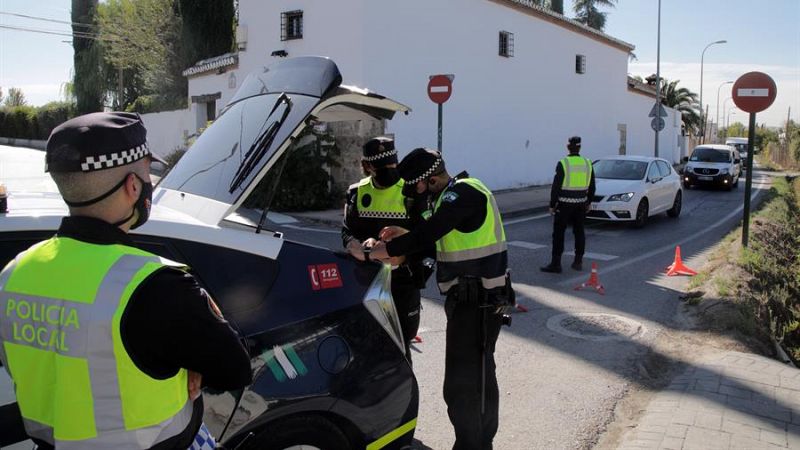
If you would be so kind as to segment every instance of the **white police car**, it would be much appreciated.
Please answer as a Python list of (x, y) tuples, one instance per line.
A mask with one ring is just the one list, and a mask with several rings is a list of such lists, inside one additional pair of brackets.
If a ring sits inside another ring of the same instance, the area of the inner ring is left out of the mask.
[[(282, 235), (241, 217), (236, 212), (261, 179), (278, 182), (280, 167), (296, 136), (310, 123), (361, 119), (369, 117), (388, 119), (409, 108), (372, 92), (341, 85), (340, 71), (330, 59), (316, 57), (286, 59), (249, 76), (222, 113), (156, 187), (150, 221), (130, 235), (144, 249), (191, 266), (229, 320), (243, 335), (252, 359), (253, 384), (242, 392), (206, 393), (204, 421), (228, 448), (282, 449), (296, 447), (325, 449), (400, 448), (411, 443), (418, 407), (418, 385), (404, 354), (398, 319), (390, 293), (390, 268), (376, 263), (360, 263), (339, 252), (285, 240)], [(8, 213), (0, 216), (0, 266), (20, 251), (52, 235), (67, 211), (57, 194), (11, 193)]]

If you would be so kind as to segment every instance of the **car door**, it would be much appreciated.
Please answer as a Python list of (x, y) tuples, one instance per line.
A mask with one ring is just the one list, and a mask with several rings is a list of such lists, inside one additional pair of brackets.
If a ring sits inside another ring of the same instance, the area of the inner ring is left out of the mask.
[(650, 201), (650, 215), (654, 214), (663, 210), (664, 200), (664, 185), (663, 178), (659, 169), (656, 161), (652, 161), (648, 169), (646, 184), (646, 194)]
[(664, 209), (668, 209), (671, 208), (674, 201), (676, 192), (679, 191), (680, 181), (677, 175), (666, 161), (660, 160), (656, 161), (663, 179), (660, 182), (664, 190)]

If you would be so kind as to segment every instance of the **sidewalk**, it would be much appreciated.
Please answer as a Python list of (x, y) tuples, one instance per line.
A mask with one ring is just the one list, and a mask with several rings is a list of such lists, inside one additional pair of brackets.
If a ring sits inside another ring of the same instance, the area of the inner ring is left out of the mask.
[(782, 449), (789, 448), (800, 449), (800, 370), (763, 356), (730, 351), (706, 358), (702, 364), (694, 366), (672, 380), (670, 385), (655, 395), (642, 413), (637, 425), (623, 436), (619, 448), (632, 450), (651, 449)]
[[(495, 192), (495, 198), (503, 219), (548, 211), (550, 195), (550, 185), (545, 185), (503, 190)], [(290, 212), (284, 214), (297, 218), (319, 223), (337, 226), (342, 225), (343, 209), (330, 209), (332, 210), (297, 212)]]

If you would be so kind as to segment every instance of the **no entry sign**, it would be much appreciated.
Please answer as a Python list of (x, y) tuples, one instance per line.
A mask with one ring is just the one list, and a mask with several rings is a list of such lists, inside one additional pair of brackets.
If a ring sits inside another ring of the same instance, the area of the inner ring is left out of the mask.
[(738, 108), (746, 112), (753, 113), (758, 113), (768, 108), (775, 100), (777, 91), (775, 82), (771, 77), (766, 74), (759, 72), (750, 72), (739, 77), (732, 87), (732, 97), (735, 104)]
[(428, 97), (434, 102), (438, 104), (442, 104), (450, 98), (452, 91), (452, 75), (434, 75), (430, 77), (428, 85)]

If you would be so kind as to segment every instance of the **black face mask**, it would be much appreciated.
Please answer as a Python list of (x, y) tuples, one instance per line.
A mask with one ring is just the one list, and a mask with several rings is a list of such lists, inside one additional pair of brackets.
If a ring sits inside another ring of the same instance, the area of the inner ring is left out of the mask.
[[(146, 182), (134, 172), (133, 174), (142, 184), (142, 190), (139, 197), (133, 207), (131, 214), (122, 220), (112, 224), (117, 227), (127, 222), (138, 212), (138, 216), (136, 221), (129, 229), (134, 229), (140, 227), (148, 220), (150, 211), (153, 188), (152, 183)], [(85, 207), (103, 200), (111, 195), (124, 185), (127, 179), (127, 174), (119, 183), (103, 194), (93, 199), (87, 201), (75, 202), (64, 199), (65, 203), (72, 207)]]
[(375, 179), (376, 183), (382, 187), (388, 187), (392, 186), (398, 182), (400, 178), (400, 176), (397, 168), (382, 167), (375, 169), (374, 181)]

